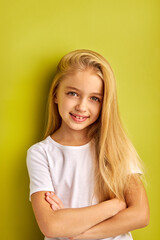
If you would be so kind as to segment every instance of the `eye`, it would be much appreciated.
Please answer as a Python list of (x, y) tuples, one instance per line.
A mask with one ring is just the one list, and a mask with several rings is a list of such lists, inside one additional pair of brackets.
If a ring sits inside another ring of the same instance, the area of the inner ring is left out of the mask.
[(98, 102), (100, 102), (100, 99), (94, 96), (90, 98), (93, 99), (91, 100)]
[(67, 95), (73, 96), (77, 96), (77, 93), (75, 92), (68, 92)]

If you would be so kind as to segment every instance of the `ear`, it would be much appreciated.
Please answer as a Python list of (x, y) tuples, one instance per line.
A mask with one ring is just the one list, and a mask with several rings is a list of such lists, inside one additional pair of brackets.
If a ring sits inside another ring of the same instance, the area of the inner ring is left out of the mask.
[(54, 99), (54, 103), (57, 103), (58, 104), (57, 94), (55, 94)]

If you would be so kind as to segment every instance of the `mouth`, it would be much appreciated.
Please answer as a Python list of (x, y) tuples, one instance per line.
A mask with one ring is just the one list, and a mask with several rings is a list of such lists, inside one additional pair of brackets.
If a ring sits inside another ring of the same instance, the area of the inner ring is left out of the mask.
[(86, 120), (86, 119), (90, 117), (88, 116), (81, 115), (77, 114), (74, 114), (70, 113), (71, 116), (73, 120), (74, 120), (78, 122), (82, 122)]

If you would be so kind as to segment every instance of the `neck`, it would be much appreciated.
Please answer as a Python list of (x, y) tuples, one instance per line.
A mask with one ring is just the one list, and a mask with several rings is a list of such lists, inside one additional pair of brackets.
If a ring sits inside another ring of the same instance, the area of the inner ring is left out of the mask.
[(59, 143), (65, 145), (70, 145), (74, 146), (83, 145), (89, 142), (89, 140), (87, 136), (87, 129), (80, 130), (74, 130), (63, 127), (63, 125), (61, 125), (61, 126), (57, 131), (53, 133), (52, 138)]

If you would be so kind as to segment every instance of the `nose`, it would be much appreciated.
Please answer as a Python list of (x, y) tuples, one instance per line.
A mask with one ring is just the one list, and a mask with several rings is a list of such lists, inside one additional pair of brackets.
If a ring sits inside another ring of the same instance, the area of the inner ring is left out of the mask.
[(83, 99), (79, 99), (77, 104), (76, 105), (75, 109), (78, 111), (82, 112), (86, 112), (87, 106), (86, 101), (83, 97)]

